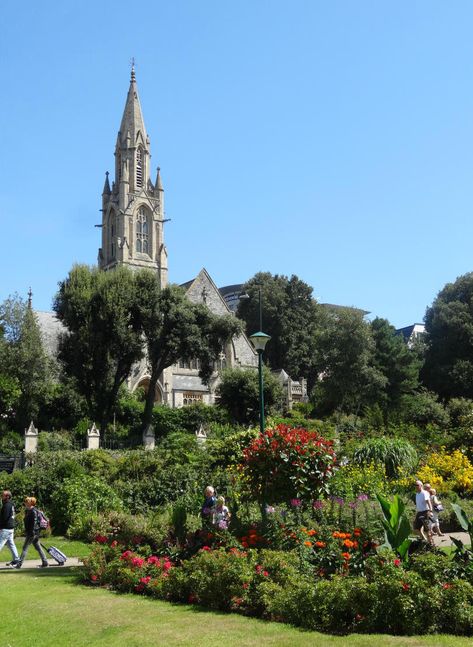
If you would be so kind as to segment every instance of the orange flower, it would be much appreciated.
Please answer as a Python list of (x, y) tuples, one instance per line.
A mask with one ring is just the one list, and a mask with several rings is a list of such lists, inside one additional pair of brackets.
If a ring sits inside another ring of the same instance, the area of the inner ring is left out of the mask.
[(310, 541), (305, 541), (304, 544), (305, 546), (310, 548), (311, 546), (312, 548), (312, 542)]
[(355, 535), (353, 536), (359, 537), (361, 534), (362, 530), (359, 528), (354, 528), (353, 534)]
[(307, 534), (312, 537), (313, 535), (314, 537), (317, 533), (314, 529), (310, 529), (312, 530), (309, 530)]
[(347, 561), (351, 558), (351, 556), (348, 552), (344, 552), (341, 554), (343, 558)]
[(343, 541), (343, 545), (347, 548), (353, 548), (355, 544), (354, 543), (354, 542), (348, 539), (346, 539)]
[(324, 548), (326, 547), (326, 543), (322, 541), (317, 541), (316, 543), (315, 541), (315, 546), (319, 548)]

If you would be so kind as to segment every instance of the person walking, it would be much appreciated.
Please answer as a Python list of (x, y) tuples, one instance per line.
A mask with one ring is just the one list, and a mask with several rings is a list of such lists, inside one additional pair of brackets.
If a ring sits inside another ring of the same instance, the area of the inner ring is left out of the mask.
[(15, 510), (13, 502), (11, 500), (11, 492), (5, 489), (2, 493), (2, 507), (0, 511), (0, 551), (6, 543), (10, 550), (13, 560), (6, 565), (15, 566), (19, 560), (18, 552), (14, 540), (15, 516)]
[(433, 534), (440, 536), (444, 536), (444, 533), (441, 532), (439, 520), (439, 515), (443, 510), (443, 506), (439, 500), (437, 496), (436, 489), (430, 487), (429, 489), (431, 504), (432, 502), (432, 530)]
[(29, 547), (32, 543), (39, 554), (42, 561), (41, 568), (44, 568), (49, 566), (46, 556), (42, 548), (39, 540), (40, 530), (40, 523), (39, 514), (36, 505), (37, 501), (35, 497), (26, 497), (25, 502), (26, 511), (24, 520), (25, 532), (25, 540), (21, 555), (16, 566), (17, 569), (21, 568)]
[(415, 482), (416, 490), (415, 500), (416, 504), (416, 516), (414, 522), (414, 530), (416, 530), (422, 539), (432, 545), (433, 545), (432, 529), (432, 523), (431, 519), (432, 513), (432, 505), (429, 493), (424, 489), (422, 481), (418, 480)]

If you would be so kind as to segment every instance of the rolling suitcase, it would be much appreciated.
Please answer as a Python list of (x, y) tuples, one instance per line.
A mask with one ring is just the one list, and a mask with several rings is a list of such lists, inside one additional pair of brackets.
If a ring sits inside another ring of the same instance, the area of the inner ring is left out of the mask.
[(53, 546), (49, 547), (49, 548), (41, 544), (42, 546), (48, 553), (60, 566), (64, 565), (67, 560), (67, 559), (66, 555), (57, 548)]

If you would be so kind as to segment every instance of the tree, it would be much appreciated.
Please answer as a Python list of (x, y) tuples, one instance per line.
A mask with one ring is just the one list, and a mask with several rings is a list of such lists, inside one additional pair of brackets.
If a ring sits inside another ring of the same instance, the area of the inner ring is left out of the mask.
[(316, 363), (320, 371), (320, 378), (312, 395), (315, 405), (320, 412), (328, 413), (336, 410), (348, 413), (358, 413), (362, 406), (373, 404), (379, 400), (386, 386), (387, 380), (380, 370), (373, 365), (373, 359), (375, 346), (369, 325), (363, 319), (363, 313), (354, 309), (346, 308), (326, 311), (324, 325), (316, 335)]
[[(10, 396), (14, 396), (16, 413), (14, 423), (18, 431), (27, 426), (32, 419), (36, 419), (46, 396), (52, 377), (52, 363), (45, 353), (37, 320), (31, 306), (17, 295), (12, 295), (0, 305), (0, 325), (3, 332), (0, 342), (0, 372), (4, 377), (3, 383), (10, 381)], [(15, 391), (19, 388), (19, 394)]]
[(205, 305), (191, 303), (187, 298), (183, 289), (177, 286), (168, 286), (161, 290), (155, 274), (144, 271), (136, 274), (137, 287), (140, 294), (139, 307), (139, 316), (147, 351), (147, 357), (151, 373), (143, 416), (143, 430), (151, 425), (157, 384), (160, 376), (165, 369), (181, 360), (199, 359), (200, 363), (200, 377), (207, 384), (214, 373), (214, 364), (227, 343), (233, 336), (242, 333), (242, 324), (233, 316), (219, 316), (211, 313)]
[(461, 397), (473, 398), (473, 273), (468, 273), (456, 279), (455, 283), (448, 283), (438, 294), (431, 307), (427, 309), (425, 319), (427, 348), (424, 367), (422, 373), (422, 378), (426, 386), (439, 394), (442, 398)]
[(315, 334), (319, 318), (319, 307), (312, 295), (312, 288), (294, 275), (290, 278), (265, 272), (259, 272), (243, 286), (243, 290), (250, 298), (240, 300), (237, 313), (238, 317), (245, 321), (247, 335), (259, 331), (259, 289), (261, 290), (263, 331), (271, 336), (271, 341), (266, 347), (264, 356), (267, 363), (273, 369), (285, 369), (293, 378), (304, 377), (310, 379), (313, 375), (313, 365)]
[(418, 380), (420, 364), (417, 354), (409, 349), (401, 335), (397, 335), (394, 327), (385, 319), (375, 318), (370, 325), (374, 342), (373, 365), (386, 378), (386, 384), (379, 403), (386, 415), (388, 410), (399, 408), (403, 394), (413, 393), (418, 386)]
[[(235, 422), (239, 424), (247, 424), (256, 423), (259, 417), (259, 378), (257, 370), (234, 368), (223, 370), (220, 383), (217, 388), (218, 405), (227, 411)], [(263, 370), (264, 390), (264, 400), (265, 412), (269, 413), (273, 408), (280, 408), (283, 400), (283, 392), (281, 384), (273, 374), (265, 366)]]
[(125, 267), (116, 268), (113, 272), (105, 272), (83, 265), (75, 265), (67, 278), (61, 283), (54, 304), (54, 310), (66, 329), (60, 341), (59, 357), (66, 373), (75, 380), (78, 390), (85, 397), (90, 417), (98, 422), (101, 430), (105, 434), (112, 417), (120, 387), (130, 374), (132, 365), (143, 356), (142, 330), (138, 305), (140, 298), (137, 274)]

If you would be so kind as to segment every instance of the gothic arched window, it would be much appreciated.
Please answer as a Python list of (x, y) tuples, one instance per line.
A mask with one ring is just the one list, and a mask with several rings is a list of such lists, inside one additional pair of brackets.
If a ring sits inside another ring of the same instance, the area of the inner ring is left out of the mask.
[(143, 188), (143, 183), (144, 169), (143, 150), (141, 147), (138, 147), (136, 153), (136, 184), (137, 188)]
[(136, 252), (141, 253), (149, 254), (149, 235), (148, 216), (145, 207), (141, 206), (137, 212), (136, 221), (136, 245), (135, 243)]

